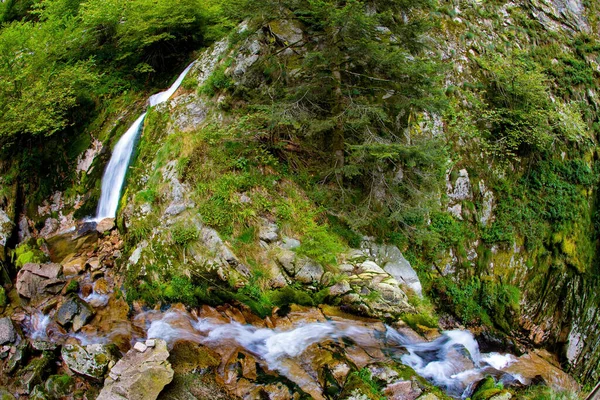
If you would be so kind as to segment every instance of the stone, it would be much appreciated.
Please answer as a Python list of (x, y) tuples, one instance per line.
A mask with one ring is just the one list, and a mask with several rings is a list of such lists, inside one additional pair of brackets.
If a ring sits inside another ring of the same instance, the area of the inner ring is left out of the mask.
[(296, 259), (296, 254), (292, 251), (284, 249), (277, 255), (277, 260), (283, 268), (290, 276), (294, 276), (296, 272), (296, 268), (294, 264)]
[(156, 400), (163, 388), (173, 380), (174, 373), (168, 360), (169, 354), (166, 341), (156, 339), (156, 346), (142, 353), (132, 349), (120, 360), (114, 365), (105, 381), (104, 386), (96, 400), (113, 400), (117, 399), (140, 400)]
[(288, 250), (292, 250), (297, 248), (300, 247), (301, 243), (299, 240), (287, 237), (284, 237), (283, 240), (281, 247)]
[(439, 400), (439, 397), (432, 393), (428, 393), (419, 397), (418, 400)]
[(347, 293), (351, 291), (352, 290), (350, 285), (349, 282), (344, 280), (339, 282), (335, 284), (329, 288), (329, 294), (332, 296), (339, 296)]
[(82, 346), (75, 344), (67, 344), (62, 347), (61, 353), (63, 360), (71, 371), (95, 379), (102, 379), (107, 372), (109, 363), (118, 359), (119, 352), (115, 345), (92, 344), (86, 346)]
[(93, 291), (98, 294), (102, 295), (106, 295), (110, 293), (110, 290), (109, 285), (106, 279), (104, 278), (100, 278), (94, 283), (93, 287)]
[(94, 315), (94, 311), (88, 304), (77, 297), (72, 296), (65, 301), (58, 310), (55, 317), (57, 323), (66, 328), (71, 326), (75, 332), (79, 331)]
[(281, 41), (285, 45), (300, 45), (303, 40), (303, 31), (302, 26), (300, 22), (296, 20), (277, 20), (270, 23), (269, 26), (270, 30), (277, 39)]
[(98, 233), (102, 234), (109, 231), (113, 230), (115, 227), (115, 219), (113, 218), (106, 218), (102, 220), (96, 225), (96, 229)]
[(46, 238), (48, 237), (57, 231), (60, 225), (59, 221), (57, 219), (53, 218), (49, 218), (45, 220), (44, 226), (40, 231), (39, 233), (41, 237)]
[(84, 271), (87, 263), (86, 257), (69, 257), (66, 262), (64, 260), (62, 264), (63, 268), (63, 272), (65, 276), (74, 276), (78, 275)]
[(418, 398), (422, 392), (422, 390), (414, 382), (401, 380), (388, 385), (384, 388), (383, 393), (385, 394), (387, 399), (396, 400), (414, 400)]
[(9, 374), (14, 373), (19, 367), (23, 365), (30, 353), (30, 349), (29, 342), (23, 339), (17, 346), (15, 351), (10, 357), (6, 366), (5, 371)]
[(51, 353), (45, 351), (42, 356), (33, 360), (24, 368), (19, 377), (21, 385), (22, 385), (26, 393), (31, 393), (36, 385), (43, 384), (49, 374), (56, 356)]
[(260, 227), (259, 234), (259, 239), (264, 241), (267, 243), (271, 243), (276, 242), (279, 238), (279, 230), (278, 226), (274, 223), (267, 223)]
[(147, 347), (143, 342), (138, 342), (134, 344), (134, 349), (142, 353), (146, 351)]
[(4, 345), (15, 341), (17, 336), (14, 326), (11, 319), (7, 317), (0, 319), (0, 345)]
[(88, 267), (91, 271), (95, 271), (102, 267), (101, 266), (101, 265), (98, 257), (92, 257), (86, 261), (86, 267)]
[(295, 275), (295, 280), (305, 284), (315, 283), (320, 281), (324, 273), (323, 267), (314, 261), (306, 258), (299, 261), (297, 267), (297, 271)]
[(48, 341), (40, 340), (33, 340), (31, 344), (34, 349), (38, 351), (53, 351), (57, 349), (59, 345), (56, 343)]
[(23, 266), (17, 275), (16, 288), (20, 296), (31, 299), (36, 298), (47, 289), (50, 293), (57, 294), (63, 287), (57, 288), (64, 282), (57, 279), (63, 270), (61, 265), (53, 263), (41, 264), (28, 263)]
[(146, 339), (145, 345), (150, 348), (155, 347), (156, 343), (156, 340), (154, 339), (148, 339), (147, 341)]

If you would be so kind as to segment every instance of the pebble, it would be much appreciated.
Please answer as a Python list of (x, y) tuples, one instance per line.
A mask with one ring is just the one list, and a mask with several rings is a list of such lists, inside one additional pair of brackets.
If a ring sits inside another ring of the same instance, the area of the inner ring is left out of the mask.
[(151, 348), (155, 347), (156, 343), (155, 339), (148, 339), (147, 341), (146, 339), (145, 345), (150, 348)]

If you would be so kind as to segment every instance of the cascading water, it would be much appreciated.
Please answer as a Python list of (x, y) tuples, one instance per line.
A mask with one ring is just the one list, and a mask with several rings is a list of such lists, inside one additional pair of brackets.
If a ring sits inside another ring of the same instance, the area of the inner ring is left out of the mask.
[[(131, 158), (137, 138), (146, 115), (145, 111), (131, 126), (118, 142), (113, 151), (112, 156), (107, 166), (102, 179), (101, 196), (98, 206), (95, 221), (100, 221), (106, 218), (115, 218), (119, 202), (121, 191), (123, 187), (126, 174)], [(167, 90), (151, 96), (148, 101), (149, 106), (155, 106), (168, 100), (180, 86), (183, 80), (194, 64), (194, 61), (184, 70), (170, 88)]]

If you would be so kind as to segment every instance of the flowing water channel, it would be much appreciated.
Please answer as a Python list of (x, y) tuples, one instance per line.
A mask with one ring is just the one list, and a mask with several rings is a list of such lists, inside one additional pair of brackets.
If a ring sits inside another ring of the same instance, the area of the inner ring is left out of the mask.
[[(146, 115), (146, 111), (136, 119), (136, 120), (119, 140), (114, 149), (110, 160), (106, 168), (102, 179), (101, 196), (94, 221), (98, 222), (106, 218), (115, 218), (128, 167), (142, 126)], [(152, 107), (165, 102), (175, 93), (194, 64), (194, 61), (184, 70), (168, 90), (152, 95), (148, 100), (149, 107)]]

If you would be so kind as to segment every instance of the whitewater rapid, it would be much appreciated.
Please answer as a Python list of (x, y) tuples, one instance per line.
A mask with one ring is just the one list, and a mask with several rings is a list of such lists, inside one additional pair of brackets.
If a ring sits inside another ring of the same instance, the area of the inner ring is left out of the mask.
[[(120, 139), (114, 149), (110, 160), (106, 168), (102, 179), (101, 192), (101, 196), (94, 221), (98, 222), (106, 218), (115, 218), (128, 167), (142, 126), (147, 113), (143, 112)], [(168, 90), (152, 95), (148, 100), (148, 105), (152, 107), (165, 102), (172, 96), (179, 87), (195, 62), (192, 62), (179, 76)]]

